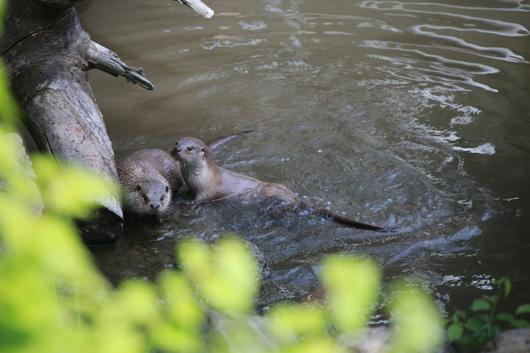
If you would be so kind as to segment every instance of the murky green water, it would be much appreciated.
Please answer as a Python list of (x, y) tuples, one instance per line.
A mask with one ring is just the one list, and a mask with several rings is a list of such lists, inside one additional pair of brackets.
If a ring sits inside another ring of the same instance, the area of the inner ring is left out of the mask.
[(210, 21), (203, 20), (178, 3), (165, 0), (90, 0), (83, 5), (84, 23), (95, 40), (117, 51), (130, 65), (142, 66), (157, 88), (152, 93), (100, 73), (91, 73), (91, 82), (106, 121), (118, 158), (146, 146), (170, 149), (177, 137), (189, 135), (206, 139), (249, 128), (257, 130), (253, 135), (232, 142), (216, 155), (220, 165), (266, 180), (284, 183), (316, 205), (332, 204), (332, 208), (369, 223), (400, 227), (401, 231), (390, 236), (346, 229), (309, 217), (277, 217), (260, 210), (224, 205), (188, 210), (176, 209), (164, 224), (126, 223), (127, 235), (114, 247), (95, 250), (98, 264), (114, 280), (131, 276), (153, 278), (160, 269), (172, 267), (175, 241), (191, 233), (211, 241), (232, 230), (259, 247), (271, 269), (265, 302), (288, 296), (303, 298), (315, 288), (318, 258), (331, 252), (369, 253), (377, 258), (390, 278), (408, 275), (425, 279), (446, 308), (468, 304), (470, 298), (490, 289), (491, 279), (506, 274), (515, 281), (512, 305), (530, 300), (530, 201), (530, 3), (526, 1), (459, 1), (421, 2), (334, 0), (326, 1), (309, 0), (211, 1), (217, 15)]

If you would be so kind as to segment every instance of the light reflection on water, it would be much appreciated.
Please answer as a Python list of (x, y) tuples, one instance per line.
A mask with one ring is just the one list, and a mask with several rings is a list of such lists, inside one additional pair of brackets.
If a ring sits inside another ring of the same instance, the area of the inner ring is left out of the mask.
[(526, 237), (530, 192), (526, 182), (530, 171), (529, 110), (530, 6), (523, 1), (494, 1), (487, 4), (470, 0), (453, 3), (336, 0), (332, 1), (265, 0), (252, 2), (215, 1), (216, 17), (206, 22), (172, 1), (92, 0), (83, 6), (84, 22), (95, 40), (116, 50), (130, 65), (142, 65), (157, 87), (152, 94), (96, 73), (90, 75), (119, 158), (144, 146), (169, 149), (178, 136), (191, 135), (207, 140), (232, 132), (249, 128), (257, 130), (253, 136), (232, 142), (216, 156), (222, 166), (263, 179), (285, 183), (313, 204), (328, 205), (359, 220), (400, 228), (400, 233), (385, 235), (344, 229), (305, 215), (283, 216), (266, 211), (229, 205), (175, 210), (164, 224), (127, 223), (127, 234), (115, 247), (95, 250), (99, 265), (114, 280), (130, 276), (152, 278), (161, 269), (173, 266), (173, 250), (176, 240), (191, 234), (212, 242), (228, 231), (236, 232), (258, 247), (271, 270), (264, 301), (306, 296), (316, 285), (315, 265), (323, 254), (340, 251), (372, 254), (384, 265), (389, 277), (413, 275), (427, 280), (444, 303), (464, 302), (473, 288), (488, 290), (487, 280), (502, 274), (510, 275), (519, 286), (520, 299), (530, 294), (529, 276), (524, 269), (529, 243)]

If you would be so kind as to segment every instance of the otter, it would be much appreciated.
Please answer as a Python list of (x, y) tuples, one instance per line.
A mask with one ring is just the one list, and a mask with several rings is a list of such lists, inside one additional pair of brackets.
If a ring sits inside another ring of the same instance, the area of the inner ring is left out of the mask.
[(137, 214), (154, 215), (163, 213), (167, 210), (172, 198), (184, 185), (180, 169), (180, 164), (175, 160), (166, 152), (160, 149), (143, 149), (133, 153), (123, 160), (118, 166), (118, 174), (119, 180), (125, 192), (125, 207), (127, 211)]
[(336, 214), (327, 209), (316, 209), (308, 205), (286, 186), (281, 184), (264, 182), (254, 178), (227, 170), (218, 166), (214, 160), (209, 146), (194, 137), (186, 137), (177, 141), (170, 155), (180, 162), (182, 177), (188, 187), (194, 196), (194, 200), (198, 202), (214, 201), (236, 196), (242, 196), (251, 201), (260, 201), (272, 198), (279, 199), (282, 205), (286, 205), (296, 208), (305, 208), (315, 213), (329, 218), (335, 222), (350, 227), (375, 231), (385, 231), (385, 228), (359, 222)]
[[(125, 209), (131, 213), (142, 215), (162, 215), (167, 211), (172, 200), (175, 196), (183, 194), (186, 187), (181, 171), (180, 163), (170, 156), (170, 154), (160, 149), (142, 149), (131, 154), (118, 164), (118, 178), (125, 192)], [(219, 148), (224, 144), (235, 138), (253, 131), (254, 130), (245, 130), (238, 133), (220, 137), (207, 144), (210, 150), (215, 150)]]

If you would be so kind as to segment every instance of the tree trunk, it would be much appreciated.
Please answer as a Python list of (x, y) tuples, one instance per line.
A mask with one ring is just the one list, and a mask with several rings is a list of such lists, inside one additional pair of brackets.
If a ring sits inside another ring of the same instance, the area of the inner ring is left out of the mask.
[[(6, 63), (10, 76), (12, 89), (24, 113), (24, 123), (34, 139), (39, 149), (50, 153), (58, 159), (67, 163), (80, 163), (117, 182), (117, 175), (113, 149), (101, 114), (87, 80), (87, 68), (98, 68), (116, 76), (121, 75), (131, 82), (136, 83), (148, 89), (153, 89), (153, 85), (144, 77), (141, 69), (132, 68), (123, 63), (113, 52), (91, 41), (90, 37), (82, 28), (73, 0), (10, 0), (7, 13), (6, 31), (0, 47), (0, 51)], [(119, 201), (111, 197), (101, 201), (103, 210), (97, 223), (84, 224), (84, 238), (89, 241), (107, 241), (117, 237), (115, 226), (121, 226), (123, 215)]]

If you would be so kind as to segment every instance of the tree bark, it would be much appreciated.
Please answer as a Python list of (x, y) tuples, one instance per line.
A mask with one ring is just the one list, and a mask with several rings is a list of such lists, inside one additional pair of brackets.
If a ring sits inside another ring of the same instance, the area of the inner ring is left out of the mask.
[[(77, 1), (67, 0), (9, 0), (4, 38), (0, 46), (0, 52), (4, 59), (10, 75), (12, 89), (24, 113), (24, 123), (34, 139), (39, 149), (50, 153), (58, 159), (67, 163), (80, 163), (117, 182), (117, 175), (113, 149), (101, 114), (87, 80), (86, 69), (97, 68), (116, 76), (121, 75), (131, 82), (136, 83), (147, 89), (153, 89), (153, 85), (144, 77), (141, 69), (132, 68), (123, 63), (116, 54), (91, 40), (89, 35), (82, 28), (78, 14), (74, 6)], [(114, 226), (121, 223), (123, 215), (119, 200), (110, 197), (104, 200), (99, 200), (104, 209), (101, 213), (99, 221), (101, 228), (96, 224), (85, 224), (84, 228), (90, 230), (85, 235), (86, 240), (110, 240), (118, 236)]]

